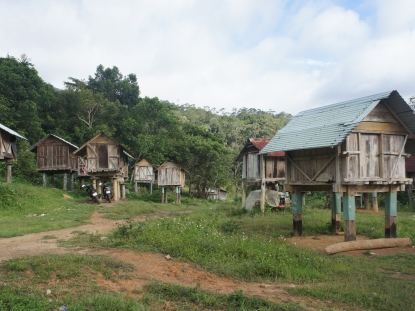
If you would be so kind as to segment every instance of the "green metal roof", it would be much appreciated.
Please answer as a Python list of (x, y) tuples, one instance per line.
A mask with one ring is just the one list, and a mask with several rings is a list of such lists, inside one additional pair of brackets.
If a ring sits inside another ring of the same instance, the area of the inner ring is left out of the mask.
[(276, 134), (260, 153), (261, 154), (277, 151), (285, 151), (320, 148), (337, 146), (343, 142), (349, 134), (370, 112), (381, 100), (386, 101), (388, 105), (398, 116), (405, 125), (415, 134), (415, 116), (411, 108), (402, 98), (397, 91), (392, 91), (373, 95), (348, 101), (304, 111), (298, 114), (282, 129)]

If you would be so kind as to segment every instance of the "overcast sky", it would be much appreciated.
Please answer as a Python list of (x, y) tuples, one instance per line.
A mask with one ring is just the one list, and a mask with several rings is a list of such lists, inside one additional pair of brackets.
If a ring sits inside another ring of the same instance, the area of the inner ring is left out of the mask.
[(84, 0), (0, 0), (0, 57), (27, 55), (44, 80), (59, 88), (71, 77), (85, 80), (94, 75), (97, 66), (118, 67), (123, 76), (133, 72), (137, 76), (142, 96), (156, 97), (178, 104), (192, 104), (199, 107), (224, 108), (228, 111), (242, 107), (295, 114), (303, 110), (396, 89), (406, 101), (415, 94), (415, 0), (299, 0)]

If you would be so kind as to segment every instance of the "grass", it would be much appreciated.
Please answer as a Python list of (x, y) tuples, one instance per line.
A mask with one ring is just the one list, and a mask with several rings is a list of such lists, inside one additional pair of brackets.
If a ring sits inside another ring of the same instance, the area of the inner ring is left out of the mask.
[[(414, 303), (415, 270), (413, 255), (373, 256), (368, 252), (361, 252), (366, 256), (324, 255), (312, 250), (299, 248), (287, 243), (285, 239), (292, 235), (292, 216), (290, 211), (258, 213), (241, 210), (233, 202), (220, 202), (183, 198), (183, 204), (160, 204), (158, 194), (139, 197), (132, 194), (127, 202), (106, 207), (82, 203), (88, 200), (83, 193), (75, 194), (73, 200), (65, 200), (60, 190), (16, 184), (8, 185), (0, 184), (0, 191), (10, 190), (0, 208), (0, 235), (7, 235), (9, 229), (14, 235), (54, 228), (47, 216), (58, 220), (56, 226), (69, 226), (83, 223), (97, 207), (111, 219), (126, 219), (131, 221), (126, 225), (120, 225), (103, 239), (100, 235), (81, 232), (73, 239), (64, 244), (88, 247), (125, 248), (137, 251), (151, 251), (169, 254), (176, 259), (194, 263), (197, 267), (220, 275), (244, 281), (295, 283), (299, 286), (285, 289), (295, 295), (313, 297), (324, 301), (329, 300), (351, 310), (358, 308), (370, 310), (412, 310)], [(11, 260), (0, 264), (0, 310), (56, 310), (61, 305), (67, 305), (71, 310), (156, 310), (164, 308), (166, 300), (179, 310), (217, 310), (226, 305), (227, 310), (301, 310), (296, 304), (277, 305), (258, 299), (244, 297), (243, 292), (236, 292), (231, 295), (220, 295), (204, 292), (197, 288), (189, 288), (159, 283), (152, 283), (136, 294), (141, 298), (127, 298), (120, 294), (105, 291), (96, 284), (96, 277), (100, 276), (115, 282), (123, 275), (131, 272), (131, 267), (104, 257), (69, 255), (45, 255)], [(331, 221), (331, 211), (317, 208), (324, 200), (315, 196), (303, 210), (303, 235), (309, 236), (330, 233)], [(357, 213), (356, 232), (374, 238), (384, 237), (384, 215)], [(397, 237), (410, 237), (415, 243), (415, 216), (404, 208), (399, 208)], [(149, 218), (144, 222), (133, 222), (136, 215), (154, 213), (158, 218)], [(51, 280), (59, 280), (60, 286), (52, 287), (52, 298), (45, 294), (46, 287), (50, 288)], [(48, 215), (44, 216), (26, 217), (35, 213)], [(44, 239), (56, 238), (45, 233)]]
[[(77, 226), (84, 224), (96, 207), (91, 204), (85, 204), (87, 201), (87, 196), (81, 192), (69, 193), (53, 188), (44, 188), (23, 183), (12, 183), (10, 184), (0, 183), (0, 237), (10, 237), (39, 232), (48, 231)], [(72, 199), (63, 199), (64, 194), (71, 196)]]

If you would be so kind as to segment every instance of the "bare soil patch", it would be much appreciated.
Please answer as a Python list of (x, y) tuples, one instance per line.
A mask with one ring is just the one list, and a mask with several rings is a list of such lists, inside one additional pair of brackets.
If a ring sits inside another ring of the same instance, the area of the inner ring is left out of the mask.
[[(88, 221), (90, 223), (78, 227), (33, 234), (10, 238), (0, 238), (0, 261), (23, 256), (29, 256), (46, 253), (66, 253), (99, 254), (111, 257), (134, 265), (136, 269), (128, 275), (114, 280), (108, 280), (103, 277), (99, 277), (99, 284), (105, 288), (132, 296), (139, 296), (144, 284), (156, 281), (190, 287), (196, 287), (216, 293), (229, 294), (241, 289), (245, 296), (257, 296), (278, 303), (286, 303), (290, 302), (297, 303), (308, 310), (320, 310), (324, 308), (334, 308), (339, 311), (348, 308), (328, 301), (320, 301), (312, 298), (296, 296), (288, 293), (287, 289), (298, 285), (282, 283), (262, 284), (264, 283), (243, 282), (219, 276), (209, 272), (198, 269), (193, 265), (172, 259), (167, 259), (164, 254), (150, 253), (139, 253), (129, 250), (116, 249), (104, 250), (75, 249), (59, 247), (57, 241), (72, 238), (78, 231), (104, 234), (120, 224), (127, 223), (127, 221), (112, 220), (103, 218), (103, 214), (96, 210)], [(343, 236), (339, 235), (323, 236), (290, 238), (286, 241), (300, 247), (311, 248), (323, 253), (326, 246), (343, 241)], [(404, 252), (415, 254), (415, 248), (373, 250), (375, 254), (383, 255)], [(149, 218), (162, 217), (167, 217), (171, 214), (166, 211), (138, 216), (134, 221), (144, 221)], [(348, 254), (356, 253), (357, 255), (362, 254), (362, 250), (357, 252), (348, 252)], [(44, 239), (45, 235), (53, 238)]]

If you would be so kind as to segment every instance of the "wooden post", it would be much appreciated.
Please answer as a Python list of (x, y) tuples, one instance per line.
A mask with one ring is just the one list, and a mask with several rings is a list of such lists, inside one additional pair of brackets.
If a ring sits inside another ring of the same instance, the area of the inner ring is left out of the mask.
[(397, 188), (394, 186), (390, 186), (390, 191), (385, 194), (385, 238), (396, 238), (396, 228), (397, 206)]
[(364, 202), (364, 206), (366, 210), (370, 210), (370, 204), (369, 193), (363, 193)]
[(378, 203), (377, 192), (373, 192), (372, 195), (373, 206), (373, 210), (374, 212), (378, 212), (379, 211), (378, 207)]
[(74, 173), (69, 174), (71, 175), (70, 178), (70, 191), (72, 191), (73, 193), (74, 189)]
[(125, 199), (126, 198), (125, 191), (125, 183), (122, 183), (121, 186), (121, 199)]
[(293, 220), (293, 226), (294, 236), (302, 236), (302, 194), (297, 187), (296, 189), (295, 187), (291, 197), (291, 201)]
[(51, 177), (51, 183), (52, 187), (55, 187), (55, 181), (54, 174), (52, 174)]
[(66, 191), (67, 191), (67, 173), (64, 173), (63, 176), (63, 190)]
[(354, 190), (352, 187), (347, 187), (347, 192), (344, 193), (343, 200), (344, 225), (344, 239), (347, 243), (347, 241), (356, 241), (356, 214)]
[(6, 164), (7, 168), (6, 177), (6, 183), (11, 183), (12, 181), (12, 161), (7, 161)]
[(244, 181), (242, 181), (242, 207), (245, 208), (246, 208), (246, 185)]
[(43, 173), (42, 186), (45, 187), (46, 187), (47, 183), (46, 173)]
[(412, 184), (408, 184), (406, 185), (408, 196), (408, 200), (409, 208), (410, 212), (413, 212), (413, 205), (412, 188)]
[(260, 208), (262, 213), (266, 212), (265, 211), (265, 194), (266, 190), (265, 175), (265, 155), (261, 155), (260, 157), (261, 169), (261, 191)]
[(97, 183), (95, 178), (92, 178), (92, 187), (96, 189), (97, 191)]
[(337, 233), (341, 231), (341, 193), (333, 193), (332, 200), (332, 231), (333, 233)]
[(114, 178), (112, 179), (113, 187), (113, 201), (118, 201), (118, 182), (116, 178)]

